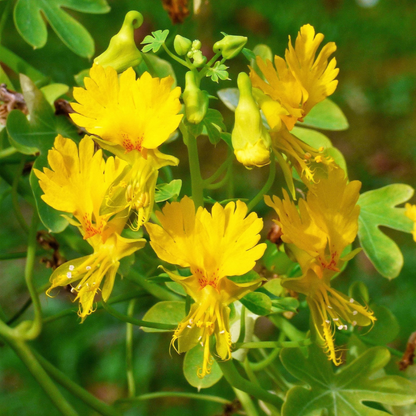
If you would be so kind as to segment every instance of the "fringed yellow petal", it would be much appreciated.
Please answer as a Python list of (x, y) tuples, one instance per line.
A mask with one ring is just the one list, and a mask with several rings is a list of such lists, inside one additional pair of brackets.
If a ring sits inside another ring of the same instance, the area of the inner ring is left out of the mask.
[(90, 71), (90, 77), (84, 78), (85, 88), (74, 88), (74, 98), (79, 102), (72, 105), (76, 113), (71, 115), (74, 122), (83, 127), (89, 132), (97, 135), (109, 143), (121, 146), (126, 153), (138, 150), (145, 158), (147, 150), (156, 148), (168, 139), (171, 134), (176, 130), (183, 115), (178, 115), (181, 105), (179, 99), (181, 91), (179, 87), (172, 89), (173, 80), (171, 76), (161, 79), (152, 77), (146, 72), (137, 80), (133, 69), (129, 68), (118, 77), (117, 72), (111, 67), (103, 68), (95, 63)]

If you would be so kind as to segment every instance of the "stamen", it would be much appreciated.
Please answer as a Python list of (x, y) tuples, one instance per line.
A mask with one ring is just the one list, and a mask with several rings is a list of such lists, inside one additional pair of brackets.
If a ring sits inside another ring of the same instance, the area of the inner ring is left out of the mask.
[(337, 327), (339, 328), (337, 329), (341, 330), (345, 327), (342, 325), (341, 325)]
[(344, 325), (344, 330), (347, 330), (348, 329), (347, 325)]
[(71, 279), (72, 278), (72, 274), (73, 273), (69, 272), (66, 274), (68, 279)]
[(74, 288), (72, 286), (71, 291), (72, 294), (74, 292)]
[(352, 323), (353, 326), (356, 326), (357, 324), (356, 320), (355, 322), (354, 320)]
[(355, 310), (351, 313), (354, 315), (357, 315), (358, 313), (359, 312)]
[(187, 328), (192, 328), (192, 326), (191, 325), (187, 325)]
[(338, 321), (340, 319), (338, 318), (333, 318), (333, 321)]
[(86, 266), (86, 270), (90, 270), (91, 268), (91, 266)]
[(86, 286), (89, 287), (89, 283), (86, 283)]
[(69, 268), (70, 271), (73, 271), (75, 267), (74, 265), (70, 265)]
[(198, 339), (199, 342), (202, 338), (202, 337), (201, 335)]
[(79, 285), (78, 288), (79, 290), (81, 287), (81, 285)]
[(328, 324), (330, 324), (330, 320), (326, 320), (324, 321)]
[(190, 323), (192, 325), (194, 321), (192, 320), (194, 319), (190, 319), (189, 321), (189, 325)]
[(351, 297), (349, 301), (351, 302), (349, 303), (354, 303), (354, 299), (352, 298)]
[(201, 346), (204, 347), (204, 343), (202, 342), (200, 342)]
[(329, 305), (326, 306), (330, 309), (334, 309)]
[(222, 334), (226, 333), (225, 332), (225, 330), (223, 330), (219, 333)]

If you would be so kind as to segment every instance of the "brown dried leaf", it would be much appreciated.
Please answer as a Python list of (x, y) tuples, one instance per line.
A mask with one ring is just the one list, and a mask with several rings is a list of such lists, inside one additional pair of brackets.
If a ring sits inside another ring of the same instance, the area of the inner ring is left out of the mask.
[(173, 24), (178, 24), (182, 23), (189, 14), (188, 0), (162, 0), (162, 4), (164, 9), (168, 12), (170, 18)]
[(414, 364), (415, 351), (416, 347), (416, 332), (413, 332), (410, 336), (407, 345), (406, 350), (403, 356), (401, 361), (399, 363), (399, 369), (400, 371), (404, 371), (407, 367)]

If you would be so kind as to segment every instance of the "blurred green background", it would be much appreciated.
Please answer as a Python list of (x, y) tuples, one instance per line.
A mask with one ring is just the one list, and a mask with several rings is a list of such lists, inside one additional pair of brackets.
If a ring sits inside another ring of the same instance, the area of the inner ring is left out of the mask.
[[(350, 130), (326, 133), (347, 159), (350, 179), (362, 180), (364, 191), (395, 183), (406, 183), (416, 187), (416, 38), (413, 27), (416, 7), (414, 0), (280, 0), (272, 2), (268, 0), (203, 0), (200, 14), (189, 18), (181, 25), (173, 26), (160, 0), (110, 0), (111, 11), (104, 15), (89, 15), (70, 12), (89, 30), (96, 42), (96, 56), (105, 50), (111, 37), (119, 30), (126, 12), (135, 9), (143, 14), (146, 22), (136, 32), (137, 44), (152, 30), (169, 29), (171, 40), (176, 33), (202, 41), (204, 53), (210, 57), (212, 45), (223, 36), (219, 32), (247, 36), (249, 50), (259, 43), (267, 43), (275, 54), (283, 56), (289, 35), (294, 39), (301, 25), (311, 23), (317, 31), (325, 34), (325, 41), (335, 41), (338, 47), (336, 58), (340, 69), (338, 89), (331, 98), (341, 106), (350, 123)], [(102, 311), (97, 311), (80, 326), (76, 314), (45, 324), (41, 337), (33, 343), (39, 351), (72, 379), (109, 403), (126, 394), (125, 363), (125, 325)], [(403, 351), (410, 334), (416, 330), (415, 244), (410, 236), (388, 231), (402, 248), (406, 263), (399, 277), (390, 282), (377, 273), (362, 252), (333, 286), (345, 292), (352, 281), (363, 281), (368, 286), (372, 302), (389, 308), (398, 320), (400, 331), (392, 346)], [(138, 394), (159, 391), (195, 391), (186, 381), (181, 371), (183, 358), (174, 353), (169, 355), (170, 334), (145, 334), (135, 327), (135, 370)], [(41, 416), (58, 414), (20, 361), (7, 346), (0, 345), (0, 415)], [(90, 66), (92, 62), (75, 55), (64, 46), (53, 31), (49, 29), (47, 46), (35, 51), (23, 41), (9, 17), (3, 36), (3, 44), (55, 81), (75, 85), (73, 75)], [(0, 262), (0, 304), (6, 316), (10, 318), (29, 298), (23, 279), (24, 259)], [(222, 405), (183, 399), (159, 399), (141, 403), (125, 414), (132, 415), (224, 415)], [(1, 253), (24, 252), (26, 237), (13, 215), (10, 194), (1, 200), (2, 219), (0, 245)], [(266, 180), (267, 170), (248, 171), (236, 165), (235, 196), (251, 198)], [(220, 144), (215, 149), (203, 138), (199, 143), (203, 168), (207, 175), (217, 167), (224, 156), (225, 146)], [(42, 296), (44, 315), (50, 316), (71, 306), (68, 294), (63, 291), (53, 300)], [(173, 173), (175, 177), (186, 178), (188, 170), (183, 144), (177, 141), (166, 146), (164, 151), (182, 157), (182, 163)], [(241, 56), (229, 62), (231, 78), (235, 80), (237, 72), (247, 70), (247, 60)], [(206, 392), (233, 399), (234, 394), (228, 384), (222, 381)], [(265, 319), (258, 321), (258, 335), (263, 339), (275, 337), (275, 330)], [(50, 270), (38, 263), (35, 283), (40, 286), (48, 281)], [(303, 330), (308, 326), (308, 312), (303, 308), (294, 320)], [(266, 218), (265, 232), (270, 227), (272, 215), (264, 205), (259, 205), (257, 212)], [(219, 102), (213, 104), (223, 112), (228, 128), (232, 127), (232, 113)], [(125, 280), (117, 283), (113, 296), (130, 290), (132, 284)], [(150, 297), (144, 297), (136, 311), (145, 312), (155, 301)], [(173, 63), (178, 79), (178, 84), (183, 86), (184, 69)], [(73, 401), (82, 415), (95, 414), (80, 402)], [(273, 190), (279, 196), (283, 181), (279, 176)], [(223, 81), (218, 88), (236, 87), (235, 81)], [(215, 94), (216, 86), (207, 80), (203, 87)], [(23, 213), (30, 219), (30, 207), (22, 200)], [(69, 248), (63, 253), (68, 259), (77, 256)], [(7, 186), (1, 181), (0, 190), (2, 194)], [(211, 195), (221, 199), (221, 191)], [(30, 308), (25, 317), (30, 318), (32, 312)], [(6, 2), (0, 2), (1, 13)]]

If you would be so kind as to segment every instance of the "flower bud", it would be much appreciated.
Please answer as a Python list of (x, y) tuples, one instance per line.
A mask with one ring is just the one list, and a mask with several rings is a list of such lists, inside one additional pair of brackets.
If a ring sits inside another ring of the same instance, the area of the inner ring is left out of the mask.
[(177, 34), (174, 40), (174, 48), (176, 53), (180, 56), (187, 54), (190, 50), (192, 46), (192, 42), (188, 39)]
[(200, 50), (202, 46), (202, 45), (201, 41), (197, 40), (194, 40), (192, 43), (192, 49), (196, 50)]
[(122, 27), (118, 33), (110, 39), (110, 43), (106, 51), (94, 59), (94, 63), (98, 64), (104, 67), (111, 66), (118, 72), (122, 72), (128, 68), (139, 65), (142, 59), (141, 53), (137, 48), (134, 39), (134, 30), (140, 27), (143, 22), (143, 16), (138, 11), (131, 11), (126, 14)]
[(198, 68), (205, 64), (207, 59), (206, 58), (202, 53), (200, 50), (196, 50), (193, 54), (192, 59), (193, 57), (193, 65), (197, 68)]
[(246, 73), (240, 73), (237, 81), (240, 94), (238, 105), (235, 112), (235, 125), (232, 134), (232, 143), (237, 160), (248, 168), (255, 166), (260, 167), (270, 163), (270, 158), (271, 138), (266, 128), (264, 127), (260, 111), (252, 94), (252, 87), (250, 79)]
[(185, 89), (183, 93), (183, 98), (185, 105), (185, 111), (186, 117), (189, 123), (196, 124), (200, 123), (203, 119), (207, 111), (209, 102), (208, 93), (205, 91), (201, 91), (197, 85), (194, 73), (190, 71), (186, 73), (185, 79), (186, 83), (185, 85)]
[(247, 37), (239, 36), (233, 36), (227, 35), (221, 40), (215, 43), (212, 50), (216, 53), (222, 52), (221, 53), (224, 59), (231, 59), (238, 55), (241, 51), (247, 42)]

